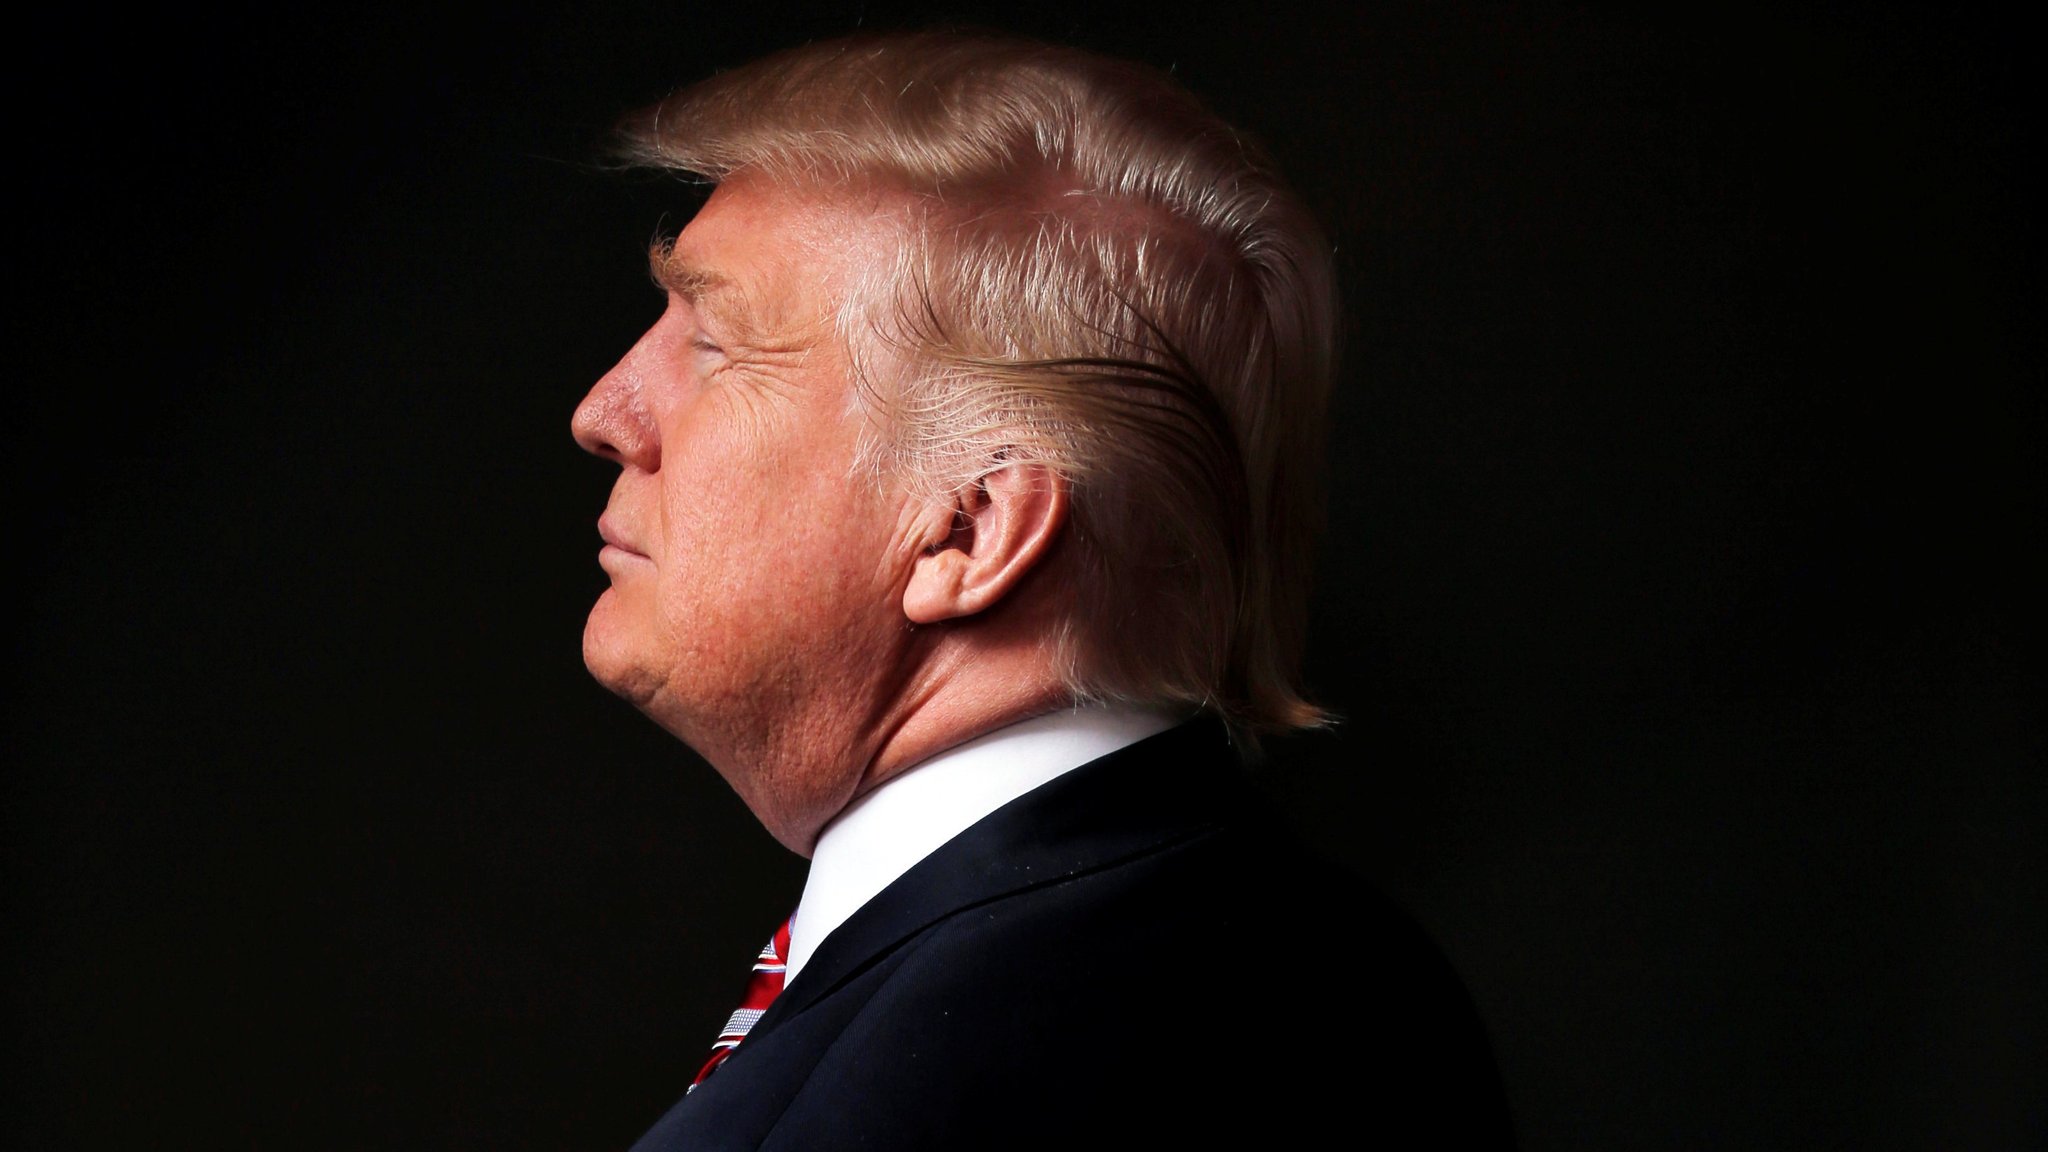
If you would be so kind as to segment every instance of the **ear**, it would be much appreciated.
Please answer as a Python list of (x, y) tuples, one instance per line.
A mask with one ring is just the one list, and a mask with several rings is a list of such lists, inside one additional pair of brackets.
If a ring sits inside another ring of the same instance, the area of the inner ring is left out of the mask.
[(927, 624), (973, 616), (1000, 602), (1050, 551), (1067, 519), (1069, 493), (1064, 479), (1040, 464), (1012, 464), (987, 474), (956, 493), (952, 501), (933, 510), (951, 515), (933, 517), (923, 552), (917, 557), (904, 593), (904, 612), (914, 624)]

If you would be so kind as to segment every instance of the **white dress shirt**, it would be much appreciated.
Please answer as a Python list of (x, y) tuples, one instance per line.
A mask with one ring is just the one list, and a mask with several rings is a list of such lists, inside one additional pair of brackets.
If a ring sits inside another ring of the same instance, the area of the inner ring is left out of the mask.
[(793, 981), (824, 939), (864, 904), (935, 849), (1004, 804), (1077, 767), (1172, 727), (1180, 718), (1164, 712), (1116, 708), (1084, 708), (1059, 711), (1012, 724), (945, 751), (899, 774), (850, 805), (820, 832), (791, 931), (785, 982)]

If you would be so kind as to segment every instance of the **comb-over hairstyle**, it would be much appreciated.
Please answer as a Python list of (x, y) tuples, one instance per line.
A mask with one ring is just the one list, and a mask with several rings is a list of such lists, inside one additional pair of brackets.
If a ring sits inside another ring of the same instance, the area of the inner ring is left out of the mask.
[(1054, 653), (1075, 698), (1214, 710), (1253, 748), (1258, 734), (1319, 725), (1327, 715), (1304, 699), (1299, 682), (1313, 540), (1319, 517), (1323, 426), (1333, 366), (1335, 295), (1328, 242), (1262, 150), (1160, 71), (1074, 49), (976, 32), (865, 35), (802, 46), (717, 75), (629, 118), (623, 128), (627, 161), (721, 180), (743, 170), (793, 185), (881, 187), (910, 206), (894, 266), (875, 269), (840, 317), (875, 431), (875, 460), (932, 494), (950, 492), (1012, 462), (1040, 464), (1070, 484), (1070, 607)]

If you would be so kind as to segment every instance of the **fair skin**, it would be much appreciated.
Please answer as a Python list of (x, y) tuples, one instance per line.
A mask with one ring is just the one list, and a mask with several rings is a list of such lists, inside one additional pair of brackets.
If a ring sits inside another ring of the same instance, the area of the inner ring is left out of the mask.
[(1067, 519), (1066, 485), (1042, 468), (1011, 464), (940, 498), (914, 496), (908, 484), (857, 466), (863, 418), (833, 315), (861, 269), (888, 254), (906, 206), (896, 193), (871, 189), (793, 187), (744, 171), (722, 182), (656, 270), (669, 292), (666, 312), (584, 398), (571, 423), (579, 445), (621, 467), (600, 526), (600, 563), (611, 579), (585, 625), (584, 657), (593, 675), (706, 758), (780, 843), (807, 857), (821, 829), (856, 797), (929, 756), (995, 728), (1057, 707), (1064, 697), (1046, 640), (1060, 615), (1057, 545)]

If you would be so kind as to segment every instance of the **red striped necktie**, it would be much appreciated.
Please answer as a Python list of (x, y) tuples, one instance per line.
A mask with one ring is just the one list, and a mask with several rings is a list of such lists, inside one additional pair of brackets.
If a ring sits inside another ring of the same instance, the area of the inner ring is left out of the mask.
[(733, 1013), (713, 1046), (710, 1056), (689, 1086), (688, 1091), (693, 1091), (731, 1054), (783, 987), (791, 928), (794, 915), (784, 921), (761, 951), (754, 965), (740, 1005)]

